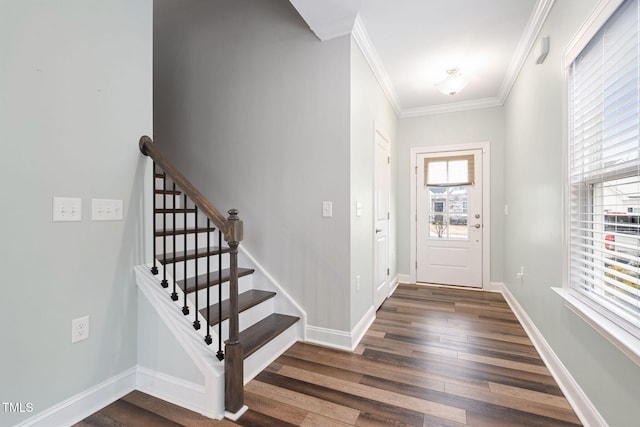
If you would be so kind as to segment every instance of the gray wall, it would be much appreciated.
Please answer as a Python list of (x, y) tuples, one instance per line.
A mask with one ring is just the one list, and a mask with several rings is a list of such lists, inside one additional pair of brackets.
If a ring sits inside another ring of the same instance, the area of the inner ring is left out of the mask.
[[(154, 138), (190, 180), (220, 209), (238, 208), (245, 225), (244, 245), (307, 312), (309, 325), (346, 331), (350, 329), (349, 287), (350, 283), (350, 127), (350, 36), (322, 43), (314, 36), (289, 2), (280, 0), (251, 0), (181, 1), (163, 0), (155, 2), (154, 79)], [(334, 218), (321, 217), (322, 201), (333, 201)]]
[[(544, 64), (536, 66), (532, 58), (528, 59), (506, 103), (505, 199), (510, 208), (505, 225), (505, 281), (509, 288), (573, 376), (611, 426), (628, 426), (637, 424), (640, 414), (640, 369), (594, 330), (565, 307), (560, 297), (551, 290), (550, 286), (563, 286), (562, 267), (563, 169), (562, 154), (564, 125), (562, 52), (597, 1), (557, 0), (540, 35), (550, 37), (551, 50)], [(521, 265), (525, 268), (524, 282), (520, 283), (515, 279)]]
[[(0, 425), (12, 425), (45, 410), (136, 365), (136, 287), (132, 267), (143, 260), (141, 213), (143, 161), (136, 146), (139, 136), (152, 130), (152, 39), (152, 0), (37, 1), (33, 0), (1, 0), (0, 5), (0, 135), (2, 154), (0, 158), (0, 189), (4, 207), (0, 224), (0, 257), (4, 279), (0, 293), (1, 352), (0, 402), (31, 402), (35, 411), (21, 414), (0, 413)], [(79, 223), (52, 223), (52, 196), (82, 197), (83, 219)], [(124, 222), (91, 222), (91, 198), (124, 199)], [(71, 345), (71, 319), (90, 315), (90, 339)]]
[[(355, 327), (373, 303), (373, 287), (374, 256), (373, 252), (374, 214), (374, 178), (375, 128), (380, 129), (390, 141), (390, 154), (393, 159), (390, 184), (391, 194), (389, 242), (390, 270), (389, 280), (397, 276), (396, 259), (396, 225), (397, 211), (395, 201), (396, 175), (397, 117), (356, 42), (352, 39), (351, 48), (351, 182), (350, 208), (351, 226), (351, 328)], [(363, 206), (362, 216), (356, 217), (356, 202), (361, 202)], [(361, 290), (356, 292), (356, 278), (361, 275)]]
[(413, 215), (410, 211), (410, 169), (411, 162), (410, 153), (412, 148), (486, 142), (490, 142), (491, 168), (490, 200), (491, 214), (490, 281), (501, 282), (503, 277), (503, 241), (504, 231), (503, 227), (504, 181), (504, 111), (502, 107), (495, 107), (460, 112), (401, 119), (399, 123), (398, 138), (398, 210), (400, 214), (398, 228), (398, 269), (401, 274), (410, 274), (410, 247), (416, 243), (410, 240), (410, 222)]

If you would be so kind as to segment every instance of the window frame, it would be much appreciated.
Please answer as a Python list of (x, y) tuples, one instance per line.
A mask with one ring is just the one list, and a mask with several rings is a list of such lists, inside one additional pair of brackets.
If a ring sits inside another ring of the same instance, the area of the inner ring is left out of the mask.
[(626, 0), (602, 0), (595, 8), (564, 51), (562, 57), (562, 64), (564, 73), (563, 96), (564, 125), (563, 146), (563, 206), (564, 210), (563, 257), (563, 283), (562, 288), (553, 288), (564, 300), (566, 306), (619, 349), (633, 361), (640, 366), (640, 339), (595, 308), (596, 303), (590, 303), (587, 298), (579, 296), (577, 291), (571, 288), (570, 254), (571, 248), (571, 200), (570, 127), (569, 104), (570, 68), (574, 61), (616, 11)]

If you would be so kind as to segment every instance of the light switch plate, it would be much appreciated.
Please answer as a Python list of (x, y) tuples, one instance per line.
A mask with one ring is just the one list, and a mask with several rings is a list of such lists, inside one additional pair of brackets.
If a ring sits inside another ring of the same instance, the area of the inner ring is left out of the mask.
[(119, 221), (123, 219), (123, 201), (115, 199), (92, 199), (92, 220), (97, 221)]
[(53, 222), (62, 222), (81, 221), (82, 217), (82, 198), (73, 198), (53, 197)]
[(332, 202), (328, 201), (324, 201), (322, 205), (322, 216), (326, 218), (331, 218), (332, 216)]

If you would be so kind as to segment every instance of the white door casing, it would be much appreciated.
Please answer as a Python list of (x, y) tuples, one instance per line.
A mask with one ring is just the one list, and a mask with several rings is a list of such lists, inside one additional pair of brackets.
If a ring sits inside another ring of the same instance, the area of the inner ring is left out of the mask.
[(388, 274), (389, 270), (389, 244), (388, 237), (389, 231), (390, 177), (390, 154), (389, 143), (381, 133), (376, 130), (375, 137), (375, 179), (374, 202), (374, 308), (377, 309), (389, 295), (390, 287)]
[[(444, 152), (418, 153), (415, 160), (416, 168), (416, 282), (476, 287), (483, 288), (483, 223), (484, 219), (483, 200), (483, 153), (481, 149)], [(427, 171), (426, 164), (430, 167), (430, 175), (439, 176), (447, 182), (427, 183), (426, 175)]]

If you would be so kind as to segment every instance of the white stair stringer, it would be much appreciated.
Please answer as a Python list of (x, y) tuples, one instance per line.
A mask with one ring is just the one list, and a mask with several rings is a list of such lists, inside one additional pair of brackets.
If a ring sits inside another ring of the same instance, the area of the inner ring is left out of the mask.
[[(159, 285), (157, 276), (151, 274), (147, 265), (135, 266), (136, 279), (138, 287), (167, 327), (203, 375), (206, 385), (201, 389), (195, 389), (188, 390), (188, 396), (184, 396), (185, 388), (180, 389), (157, 385), (152, 381), (140, 381), (149, 375), (139, 376), (138, 388), (142, 391), (181, 406), (200, 413), (211, 418), (222, 419), (224, 415), (224, 362), (217, 360), (215, 346), (206, 346), (200, 333), (194, 329), (188, 316), (184, 316), (176, 308), (175, 302), (170, 299), (164, 289)], [(218, 339), (216, 335), (214, 342)]]

